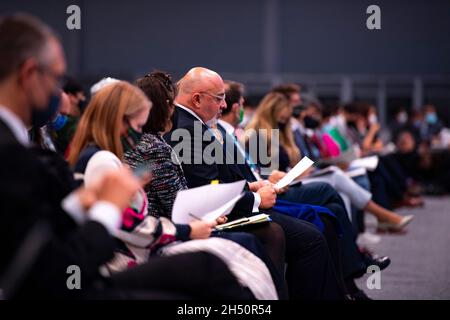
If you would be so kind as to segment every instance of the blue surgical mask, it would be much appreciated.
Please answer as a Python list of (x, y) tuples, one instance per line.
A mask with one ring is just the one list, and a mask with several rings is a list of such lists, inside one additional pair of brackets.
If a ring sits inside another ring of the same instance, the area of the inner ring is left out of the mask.
[(434, 112), (430, 113), (427, 113), (425, 119), (428, 124), (436, 124), (438, 120), (437, 114)]
[(50, 124), (52, 128), (56, 131), (58, 131), (62, 129), (66, 124), (68, 120), (68, 119), (67, 115), (65, 115), (58, 113), (58, 114), (53, 120)]

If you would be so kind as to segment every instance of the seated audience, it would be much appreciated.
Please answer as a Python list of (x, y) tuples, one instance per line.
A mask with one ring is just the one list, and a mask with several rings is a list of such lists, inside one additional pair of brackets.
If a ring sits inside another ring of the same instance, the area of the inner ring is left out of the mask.
[[(193, 254), (156, 258), (153, 262), (116, 274), (106, 280), (99, 272), (99, 268), (112, 258), (115, 240), (112, 236), (116, 231), (121, 218), (120, 212), (127, 207), (133, 195), (139, 190), (141, 182), (126, 169), (107, 173), (93, 186), (79, 189), (65, 196), (59, 189), (60, 178), (37, 157), (29, 146), (26, 128), (35, 125), (39, 126), (43, 117), (47, 115), (46, 123), (52, 115), (49, 105), (57, 89), (58, 79), (65, 73), (65, 61), (61, 44), (50, 28), (31, 16), (25, 15), (3, 16), (0, 20), (0, 136), (0, 151), (11, 156), (4, 159), (0, 174), (0, 211), (2, 218), (0, 234), (4, 258), (0, 264), (2, 279), (3, 298), (108, 298), (112, 299), (139, 298), (158, 299), (179, 298), (254, 298), (253, 294), (241, 286), (223, 261), (208, 253), (201, 252)], [(67, 285), (68, 275), (67, 271), (69, 266), (78, 266), (82, 274), (79, 290), (70, 290)], [(210, 281), (204, 281), (205, 274), (211, 275)], [(187, 271), (191, 275), (185, 278)]]
[[(173, 245), (166, 249), (165, 245), (176, 240), (183, 241), (191, 239), (205, 239), (209, 237), (216, 223), (209, 223), (202, 221), (195, 221), (188, 225), (175, 225), (167, 219), (158, 219), (148, 214), (148, 204), (146, 194), (142, 190), (135, 194), (132, 201), (123, 213), (121, 228), (114, 234), (118, 240), (114, 259), (107, 263), (108, 269), (113, 272), (123, 271), (138, 264), (146, 263), (151, 256), (158, 253), (166, 255), (175, 253), (196, 251), (200, 250), (219, 255), (227, 263), (240, 282), (250, 288), (257, 298), (273, 298), (277, 296), (273, 289), (273, 285), (270, 274), (262, 261), (240, 246), (226, 239), (214, 239), (202, 241), (191, 242), (187, 244), (176, 245), (177, 249)], [(139, 89), (123, 81), (108, 85), (96, 93), (81, 120), (73, 140), (68, 162), (75, 168), (75, 172), (84, 175), (84, 182), (87, 187), (94, 185), (103, 174), (112, 170), (118, 170), (122, 167), (123, 151), (130, 151), (138, 145), (142, 134), (142, 127), (146, 124), (151, 108), (151, 103)], [(259, 247), (252, 241), (249, 247), (257, 251)], [(251, 277), (247, 276), (250, 266), (254, 270)]]

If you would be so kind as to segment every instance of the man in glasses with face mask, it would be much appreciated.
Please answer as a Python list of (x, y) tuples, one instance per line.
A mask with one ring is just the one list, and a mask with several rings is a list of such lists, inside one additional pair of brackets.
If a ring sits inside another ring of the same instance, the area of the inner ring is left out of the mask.
[[(59, 106), (60, 93), (58, 88), (66, 67), (63, 51), (58, 39), (49, 28), (33, 17), (26, 15), (15, 15), (0, 18), (0, 151), (2, 155), (0, 169), (0, 212), (2, 221), (0, 232), (3, 256), (0, 266), (0, 287), (5, 298), (28, 296), (38, 292), (43, 297), (55, 295), (63, 298), (63, 294), (67, 267), (72, 264), (79, 265), (86, 273), (87, 279), (95, 268), (84, 268), (97, 259), (104, 259), (110, 240), (106, 226), (112, 227), (117, 219), (114, 206), (110, 201), (104, 208), (93, 205), (90, 212), (95, 215), (96, 210), (99, 215), (96, 222), (85, 223), (79, 230), (71, 232), (74, 227), (73, 220), (61, 209), (60, 202), (71, 190), (58, 187), (59, 183), (52, 178), (51, 168), (46, 167), (39, 159), (29, 140), (27, 129), (31, 127), (39, 128), (45, 125), (55, 114)], [(79, 194), (73, 197), (81, 208), (87, 204)], [(73, 219), (82, 220), (88, 216), (77, 214), (75, 209)], [(89, 253), (82, 248), (87, 245), (93, 250)], [(20, 260), (20, 253), (27, 257)], [(93, 239), (97, 245), (89, 245)], [(89, 240), (92, 233), (97, 235)], [(61, 282), (60, 287), (54, 284)]]

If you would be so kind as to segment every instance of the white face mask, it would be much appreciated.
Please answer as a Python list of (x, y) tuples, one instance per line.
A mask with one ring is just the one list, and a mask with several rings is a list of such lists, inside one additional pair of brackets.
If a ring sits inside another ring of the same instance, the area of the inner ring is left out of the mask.
[(402, 124), (406, 123), (408, 120), (408, 116), (406, 112), (402, 112), (397, 115), (397, 121)]
[(333, 127), (337, 127), (338, 123), (337, 117), (336, 116), (332, 116), (329, 120), (328, 125)]
[(334, 117), (335, 121), (336, 127), (341, 128), (345, 128), (346, 126), (346, 121), (345, 117), (341, 114), (338, 115)]
[(369, 120), (369, 124), (372, 124), (370, 125), (377, 123), (378, 121), (378, 119), (376, 115), (375, 114), (371, 114), (370, 116), (369, 114), (368, 122)]

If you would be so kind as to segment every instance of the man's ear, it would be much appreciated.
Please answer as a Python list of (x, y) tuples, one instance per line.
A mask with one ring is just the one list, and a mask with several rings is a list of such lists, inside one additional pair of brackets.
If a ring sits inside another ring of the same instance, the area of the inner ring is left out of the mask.
[(195, 108), (199, 108), (201, 97), (202, 96), (198, 93), (194, 93), (191, 98), (192, 104)]
[(239, 115), (240, 111), (240, 107), (239, 103), (233, 103), (232, 107), (231, 108), (232, 113)]
[(20, 85), (23, 86), (23, 85), (27, 86), (28, 81), (33, 77), (36, 76), (37, 67), (37, 63), (36, 59), (32, 58), (29, 58), (23, 63), (19, 69), (18, 74), (18, 80)]

